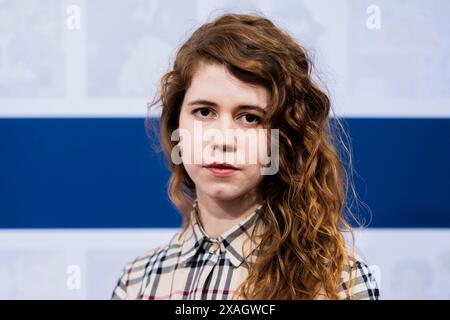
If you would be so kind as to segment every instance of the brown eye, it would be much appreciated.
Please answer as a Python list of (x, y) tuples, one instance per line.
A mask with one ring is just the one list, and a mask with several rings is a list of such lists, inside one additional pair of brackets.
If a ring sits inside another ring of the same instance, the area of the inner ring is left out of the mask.
[(246, 123), (253, 124), (258, 124), (260, 121), (260, 117), (256, 115), (248, 113), (243, 116), (243, 119), (244, 117)]
[(210, 115), (211, 111), (210, 109), (206, 108), (199, 108), (197, 109), (196, 109), (191, 113), (196, 114), (201, 116), (199, 117), (208, 117)]

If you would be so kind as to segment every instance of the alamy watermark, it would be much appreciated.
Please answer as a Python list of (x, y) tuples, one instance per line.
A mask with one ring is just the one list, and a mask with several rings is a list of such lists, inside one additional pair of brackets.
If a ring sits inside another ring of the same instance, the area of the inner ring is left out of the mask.
[[(226, 163), (236, 166), (257, 164), (261, 165), (261, 175), (275, 175), (279, 169), (279, 129), (254, 129), (250, 130), (236, 129), (226, 129), (225, 132), (217, 129), (209, 128), (205, 130), (201, 122), (194, 122), (193, 132), (187, 129), (179, 128), (173, 131), (171, 135), (171, 140), (180, 142), (171, 150), (171, 161), (175, 164), (196, 164), (201, 165), (208, 164), (213, 162)], [(222, 150), (221, 152), (215, 152), (215, 146)]]

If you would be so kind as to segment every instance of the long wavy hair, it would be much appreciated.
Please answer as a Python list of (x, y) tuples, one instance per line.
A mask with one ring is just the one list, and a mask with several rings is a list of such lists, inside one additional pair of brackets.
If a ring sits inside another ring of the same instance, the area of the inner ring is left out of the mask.
[[(161, 106), (161, 111), (158, 136), (167, 160), (177, 142), (171, 140), (171, 133), (178, 128), (180, 111), (185, 93), (189, 86), (195, 69), (200, 61), (222, 64), (237, 78), (248, 83), (264, 86), (270, 92), (270, 102), (262, 122), (264, 127), (279, 129), (279, 170), (276, 175), (265, 176), (262, 181), (263, 205), (258, 222), (267, 227), (257, 240), (252, 233), (251, 239), (260, 243), (256, 260), (249, 267), (249, 275), (237, 290), (243, 299), (339, 299), (339, 285), (342, 273), (354, 251), (348, 249), (343, 232), (349, 232), (354, 245), (352, 226), (348, 218), (352, 216), (346, 202), (349, 186), (354, 190), (346, 165), (351, 164), (350, 149), (337, 147), (344, 141), (336, 128), (343, 128), (337, 117), (330, 117), (331, 108), (328, 96), (312, 79), (312, 61), (305, 49), (291, 36), (260, 14), (225, 14), (198, 28), (178, 50), (172, 68), (161, 79), (159, 92), (150, 107)], [(175, 164), (168, 160), (171, 175), (168, 185), (168, 196), (183, 215), (183, 231), (189, 226), (190, 213), (196, 196), (195, 185), (181, 164)], [(149, 116), (147, 125), (152, 126)], [(348, 291), (347, 299), (352, 297)]]

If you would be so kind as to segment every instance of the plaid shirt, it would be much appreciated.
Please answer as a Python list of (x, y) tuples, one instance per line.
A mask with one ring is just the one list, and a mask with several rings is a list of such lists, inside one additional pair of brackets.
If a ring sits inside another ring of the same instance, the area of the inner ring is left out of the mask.
[[(174, 235), (167, 245), (153, 248), (143, 255), (126, 265), (112, 295), (112, 299), (207, 299), (215, 300), (240, 298), (236, 289), (244, 281), (248, 274), (248, 267), (245, 258), (251, 263), (255, 261), (257, 254), (257, 243), (250, 243), (246, 240), (253, 229), (257, 235), (262, 230), (256, 222), (260, 211), (261, 205), (251, 214), (238, 224), (217, 238), (212, 238), (207, 235), (198, 217), (197, 201), (191, 213), (191, 223), (185, 231), (181, 230)], [(353, 293), (353, 299), (379, 299), (379, 292), (377, 284), (367, 265), (359, 260), (354, 259), (352, 264), (353, 276), (356, 280), (350, 289)], [(342, 274), (341, 283), (339, 287), (340, 297), (344, 299), (348, 298), (345, 288), (348, 288), (348, 266)]]

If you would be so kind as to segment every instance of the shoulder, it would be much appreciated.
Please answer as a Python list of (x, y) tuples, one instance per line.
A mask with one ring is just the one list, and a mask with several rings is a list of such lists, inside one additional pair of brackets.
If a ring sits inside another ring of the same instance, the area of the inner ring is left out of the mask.
[(132, 299), (137, 299), (145, 278), (146, 272), (153, 265), (157, 265), (159, 261), (163, 260), (170, 254), (169, 251), (178, 249), (181, 244), (179, 240), (180, 231), (173, 235), (170, 241), (162, 245), (153, 247), (148, 250), (143, 254), (130, 261), (125, 265), (112, 293), (111, 299), (115, 300)]
[(349, 257), (348, 261), (343, 270), (339, 286), (339, 294), (341, 299), (362, 300), (378, 300), (380, 295), (379, 286), (375, 277), (373, 268), (363, 261), (361, 257), (357, 255)]

